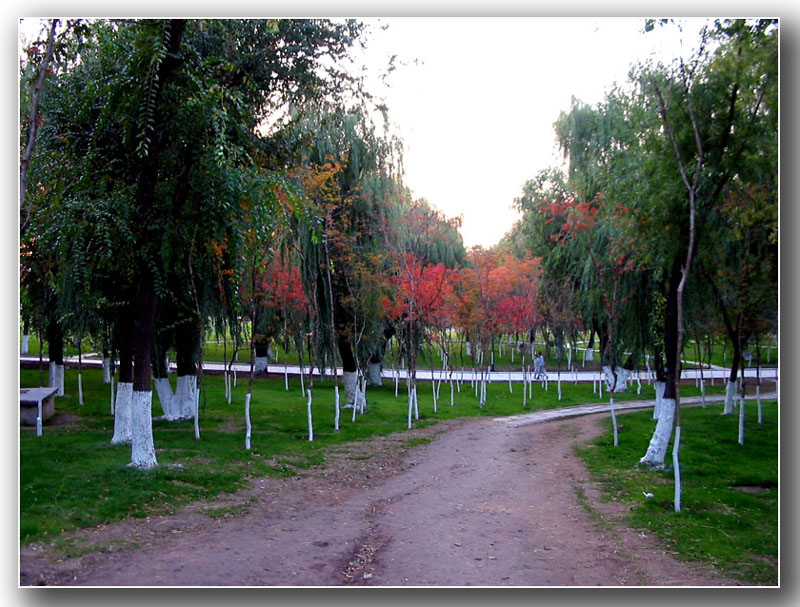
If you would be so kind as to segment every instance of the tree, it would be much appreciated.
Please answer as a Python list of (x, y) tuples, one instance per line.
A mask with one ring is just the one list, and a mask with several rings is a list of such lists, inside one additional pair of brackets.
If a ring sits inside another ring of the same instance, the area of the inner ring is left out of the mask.
[[(334, 23), (323, 20), (253, 20), (169, 21), (98, 22), (94, 28), (96, 35), (75, 64), (57, 82), (61, 93), (52, 95), (47, 107), (51, 133), (40, 160), (30, 166), (43, 192), (41, 198), (55, 209), (67, 199), (87, 208), (100, 201), (120, 213), (128, 240), (125, 263), (114, 264), (114, 293), (98, 293), (108, 300), (121, 294), (124, 299), (115, 318), (117, 336), (124, 338), (119, 348), (133, 350), (136, 406), (142, 411), (141, 431), (146, 436), (149, 426), (150, 355), (158, 299), (168, 301), (170, 289), (181, 295), (175, 300), (199, 339), (207, 314), (224, 309), (235, 312), (229, 298), (223, 303), (212, 298), (219, 281), (213, 271), (234, 269), (205, 261), (208, 242), (226, 242), (235, 254), (242, 239), (243, 197), (260, 190), (259, 182), (287, 157), (282, 140), (255, 128), (290, 103), (323, 96), (355, 82), (338, 66), (362, 28), (353, 21)], [(147, 467), (156, 464), (154, 453), (146, 443), (132, 448), (132, 464)], [(250, 198), (250, 203), (270, 214), (275, 196)], [(66, 158), (70, 160), (66, 176), (54, 168)], [(111, 268), (106, 257), (96, 267)], [(69, 89), (74, 93), (71, 103), (67, 103)]]
[(379, 298), (388, 280), (381, 270), (386, 264), (381, 234), (386, 225), (384, 219), (385, 201), (393, 195), (395, 172), (392, 142), (379, 133), (366, 106), (355, 102), (352, 107), (313, 105), (305, 107), (292, 125), (295, 132), (314, 134), (301, 149), (300, 181), (305, 198), (304, 221), (295, 223), (295, 237), (302, 266), (303, 285), (313, 313), (314, 324), (314, 359), (321, 371), (329, 363), (336, 375), (337, 357), (342, 364), (346, 404), (363, 411), (365, 403), (362, 390), (359, 386), (360, 373), (374, 352), (375, 342), (371, 337), (383, 329)]
[[(715, 45), (703, 46), (697, 57), (690, 62), (681, 62), (673, 73), (643, 71), (638, 80), (659, 117), (661, 129), (652, 135), (663, 143), (662, 151), (673, 153), (669, 165), (673, 180), (682, 186), (681, 202), (672, 219), (685, 236), (681, 246), (672, 257), (670, 295), (667, 299), (666, 354), (674, 348), (673, 361), (667, 361), (672, 374), (664, 397), (678, 400), (677, 385), (683, 334), (683, 293), (686, 288), (693, 259), (702, 256), (701, 247), (716, 245), (707, 237), (720, 200), (739, 170), (746, 171), (746, 156), (760, 148), (768, 158), (772, 158), (770, 137), (756, 136), (757, 131), (772, 133), (773, 111), (764, 101), (768, 90), (776, 84), (771, 76), (777, 57), (775, 53), (761, 53), (757, 62), (743, 49), (751, 44), (764, 44), (778, 39), (774, 23), (737, 21), (732, 23), (719, 22), (706, 34)], [(676, 509), (680, 509), (679, 484), (676, 488)], [(675, 424), (679, 428), (680, 416), (677, 408)]]

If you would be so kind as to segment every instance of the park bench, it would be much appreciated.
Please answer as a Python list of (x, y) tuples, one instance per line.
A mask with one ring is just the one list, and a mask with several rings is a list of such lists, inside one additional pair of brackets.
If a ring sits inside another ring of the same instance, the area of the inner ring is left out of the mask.
[(39, 387), (35, 388), (20, 388), (20, 424), (35, 426), (37, 418), (39, 414), (39, 404), (41, 401), (41, 409), (42, 423), (51, 417), (55, 414), (55, 396), (58, 390), (58, 387)]

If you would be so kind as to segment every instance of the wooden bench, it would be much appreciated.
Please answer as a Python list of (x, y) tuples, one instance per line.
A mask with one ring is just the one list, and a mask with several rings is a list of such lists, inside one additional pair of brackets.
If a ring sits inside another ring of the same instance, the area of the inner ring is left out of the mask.
[(36, 421), (38, 414), (38, 407), (40, 400), (42, 407), (42, 423), (51, 417), (55, 414), (55, 396), (58, 390), (56, 387), (39, 387), (35, 388), (20, 388), (20, 424), (25, 425), (36, 426)]

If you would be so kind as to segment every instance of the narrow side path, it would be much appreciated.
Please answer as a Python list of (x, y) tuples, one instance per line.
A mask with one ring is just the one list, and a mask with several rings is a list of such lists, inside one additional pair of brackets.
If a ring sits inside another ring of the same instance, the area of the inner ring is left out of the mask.
[[(594, 404), (589, 404), (553, 409), (535, 411), (516, 415), (495, 418), (493, 421), (515, 427), (578, 416), (607, 412), (612, 409), (609, 402)], [(618, 402), (613, 406), (617, 412), (654, 407), (654, 399), (648, 400), (641, 400)], [(681, 397), (681, 406), (703, 406), (703, 397)], [(725, 395), (706, 395), (705, 404), (725, 402)], [(778, 399), (777, 392), (761, 394), (762, 401)], [(747, 395), (744, 400), (751, 401), (758, 400), (755, 395)]]

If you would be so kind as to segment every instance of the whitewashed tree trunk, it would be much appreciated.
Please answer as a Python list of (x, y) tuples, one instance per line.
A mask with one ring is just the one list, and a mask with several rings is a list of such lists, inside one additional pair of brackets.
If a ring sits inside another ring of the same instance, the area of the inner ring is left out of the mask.
[(335, 430), (339, 432), (340, 426), (339, 427), (340, 416), (340, 399), (339, 388), (337, 384), (334, 391), (335, 401), (335, 417), (334, 422)]
[(194, 423), (195, 437), (198, 441), (200, 439), (199, 416), (199, 406), (200, 390), (198, 389), (195, 393), (195, 400), (193, 410)]
[(252, 428), (250, 415), (250, 411), (251, 393), (248, 393), (245, 398), (245, 418), (246, 426), (245, 445), (245, 449), (250, 451), (251, 447), (251, 432)]
[(356, 372), (343, 371), (342, 378), (345, 394), (345, 403), (343, 408), (349, 408), (353, 406), (356, 400), (356, 394), (358, 390), (358, 380)]
[(658, 421), (650, 442), (646, 453), (638, 462), (654, 467), (663, 467), (673, 428), (675, 416), (675, 399), (671, 398), (667, 399), (662, 399)]
[(744, 398), (740, 396), (739, 405), (738, 444), (743, 445), (745, 441), (745, 402)]
[(594, 356), (593, 349), (587, 348), (585, 351), (585, 355), (584, 362), (589, 361), (589, 362), (593, 362), (594, 360)]
[(533, 398), (533, 387), (534, 383), (531, 377), (530, 376), (530, 367), (528, 367), (528, 376), (529, 374), (528, 383), (528, 388), (529, 392), (528, 394), (528, 398), (531, 399)]
[(724, 415), (728, 415), (733, 414), (734, 410), (736, 394), (736, 382), (728, 381), (726, 388), (726, 394), (723, 413)]
[(43, 417), (43, 412), (42, 399), (40, 398), (37, 403), (36, 431), (36, 436), (41, 437), (43, 433), (42, 431)]
[(307, 392), (307, 413), (309, 442), (313, 442), (314, 437), (313, 434), (313, 427), (312, 404), (312, 391), (309, 389)]
[(79, 371), (77, 381), (78, 379), (78, 394), (79, 404), (82, 405), (84, 404), (83, 399), (82, 379), (82, 375)]
[(528, 381), (526, 373), (525, 373), (523, 369), (523, 407), (527, 406)]
[(49, 366), (49, 387), (58, 387), (57, 396), (64, 396), (64, 366), (51, 362)]
[(28, 334), (24, 334), (22, 335), (21, 346), (21, 354), (26, 356), (29, 352), (29, 336)]
[(254, 373), (262, 373), (266, 371), (268, 362), (268, 357), (255, 357), (254, 366)]
[(65, 380), (65, 369), (64, 365), (56, 365), (57, 381), (58, 391), (57, 396), (64, 396), (65, 394), (64, 384)]
[(104, 357), (102, 361), (102, 378), (103, 383), (110, 383), (111, 379), (110, 371), (111, 365), (111, 359), (108, 357)]
[(613, 441), (614, 446), (618, 446), (618, 427), (615, 408), (613, 394), (610, 398), (610, 408), (612, 421), (613, 431)]
[(304, 382), (304, 367), (301, 363), (300, 368), (300, 377), (301, 393), (304, 397), (306, 393)]
[(117, 385), (116, 397), (114, 405), (114, 433), (111, 440), (111, 444), (121, 444), (130, 443), (132, 438), (132, 431), (131, 427), (132, 419), (132, 406), (133, 382), (119, 382)]
[(165, 377), (161, 378), (155, 378), (154, 382), (158, 399), (162, 408), (165, 419), (172, 420), (177, 419), (175, 408), (175, 395), (172, 389), (169, 378)]
[(359, 406), (359, 412), (364, 415), (366, 408), (366, 397), (367, 383), (366, 378), (362, 378), (361, 386), (357, 402)]
[(358, 385), (358, 372), (343, 372), (342, 378), (345, 391), (345, 403), (344, 408), (349, 408), (352, 406), (358, 407), (360, 405), (359, 398), (360, 391)]
[(762, 424), (763, 422), (762, 407), (762, 403), (760, 385), (756, 385), (756, 392), (758, 412), (758, 424)]
[(681, 479), (679, 459), (679, 453), (681, 437), (681, 427), (677, 426), (675, 430), (675, 440), (673, 446), (673, 457), (674, 479), (674, 508), (675, 512), (681, 512)]
[(412, 429), (412, 424), (413, 402), (413, 395), (411, 390), (409, 388), (408, 395), (408, 423), (407, 425), (408, 429)]
[(666, 383), (657, 381), (655, 386), (656, 396), (656, 400), (653, 413), (653, 419), (658, 420), (660, 416), (661, 407), (664, 393), (666, 388)]
[(197, 387), (197, 375), (185, 375), (177, 378), (173, 410), (175, 416), (169, 419), (175, 420), (194, 418)]
[(368, 367), (368, 386), (382, 386), (382, 363), (370, 363)]
[(627, 383), (630, 376), (630, 371), (622, 367), (616, 367), (616, 386), (614, 383), (614, 375), (610, 366), (604, 366), (603, 371), (605, 376), (605, 380), (608, 390), (611, 390), (611, 386), (614, 386), (614, 392), (617, 393), (627, 392)]
[(129, 465), (133, 467), (148, 469), (158, 466), (155, 452), (152, 429), (152, 391), (133, 391), (131, 399), (131, 461)]
[(110, 412), (113, 417), (115, 414), (115, 396), (114, 379), (112, 376), (110, 384)]

